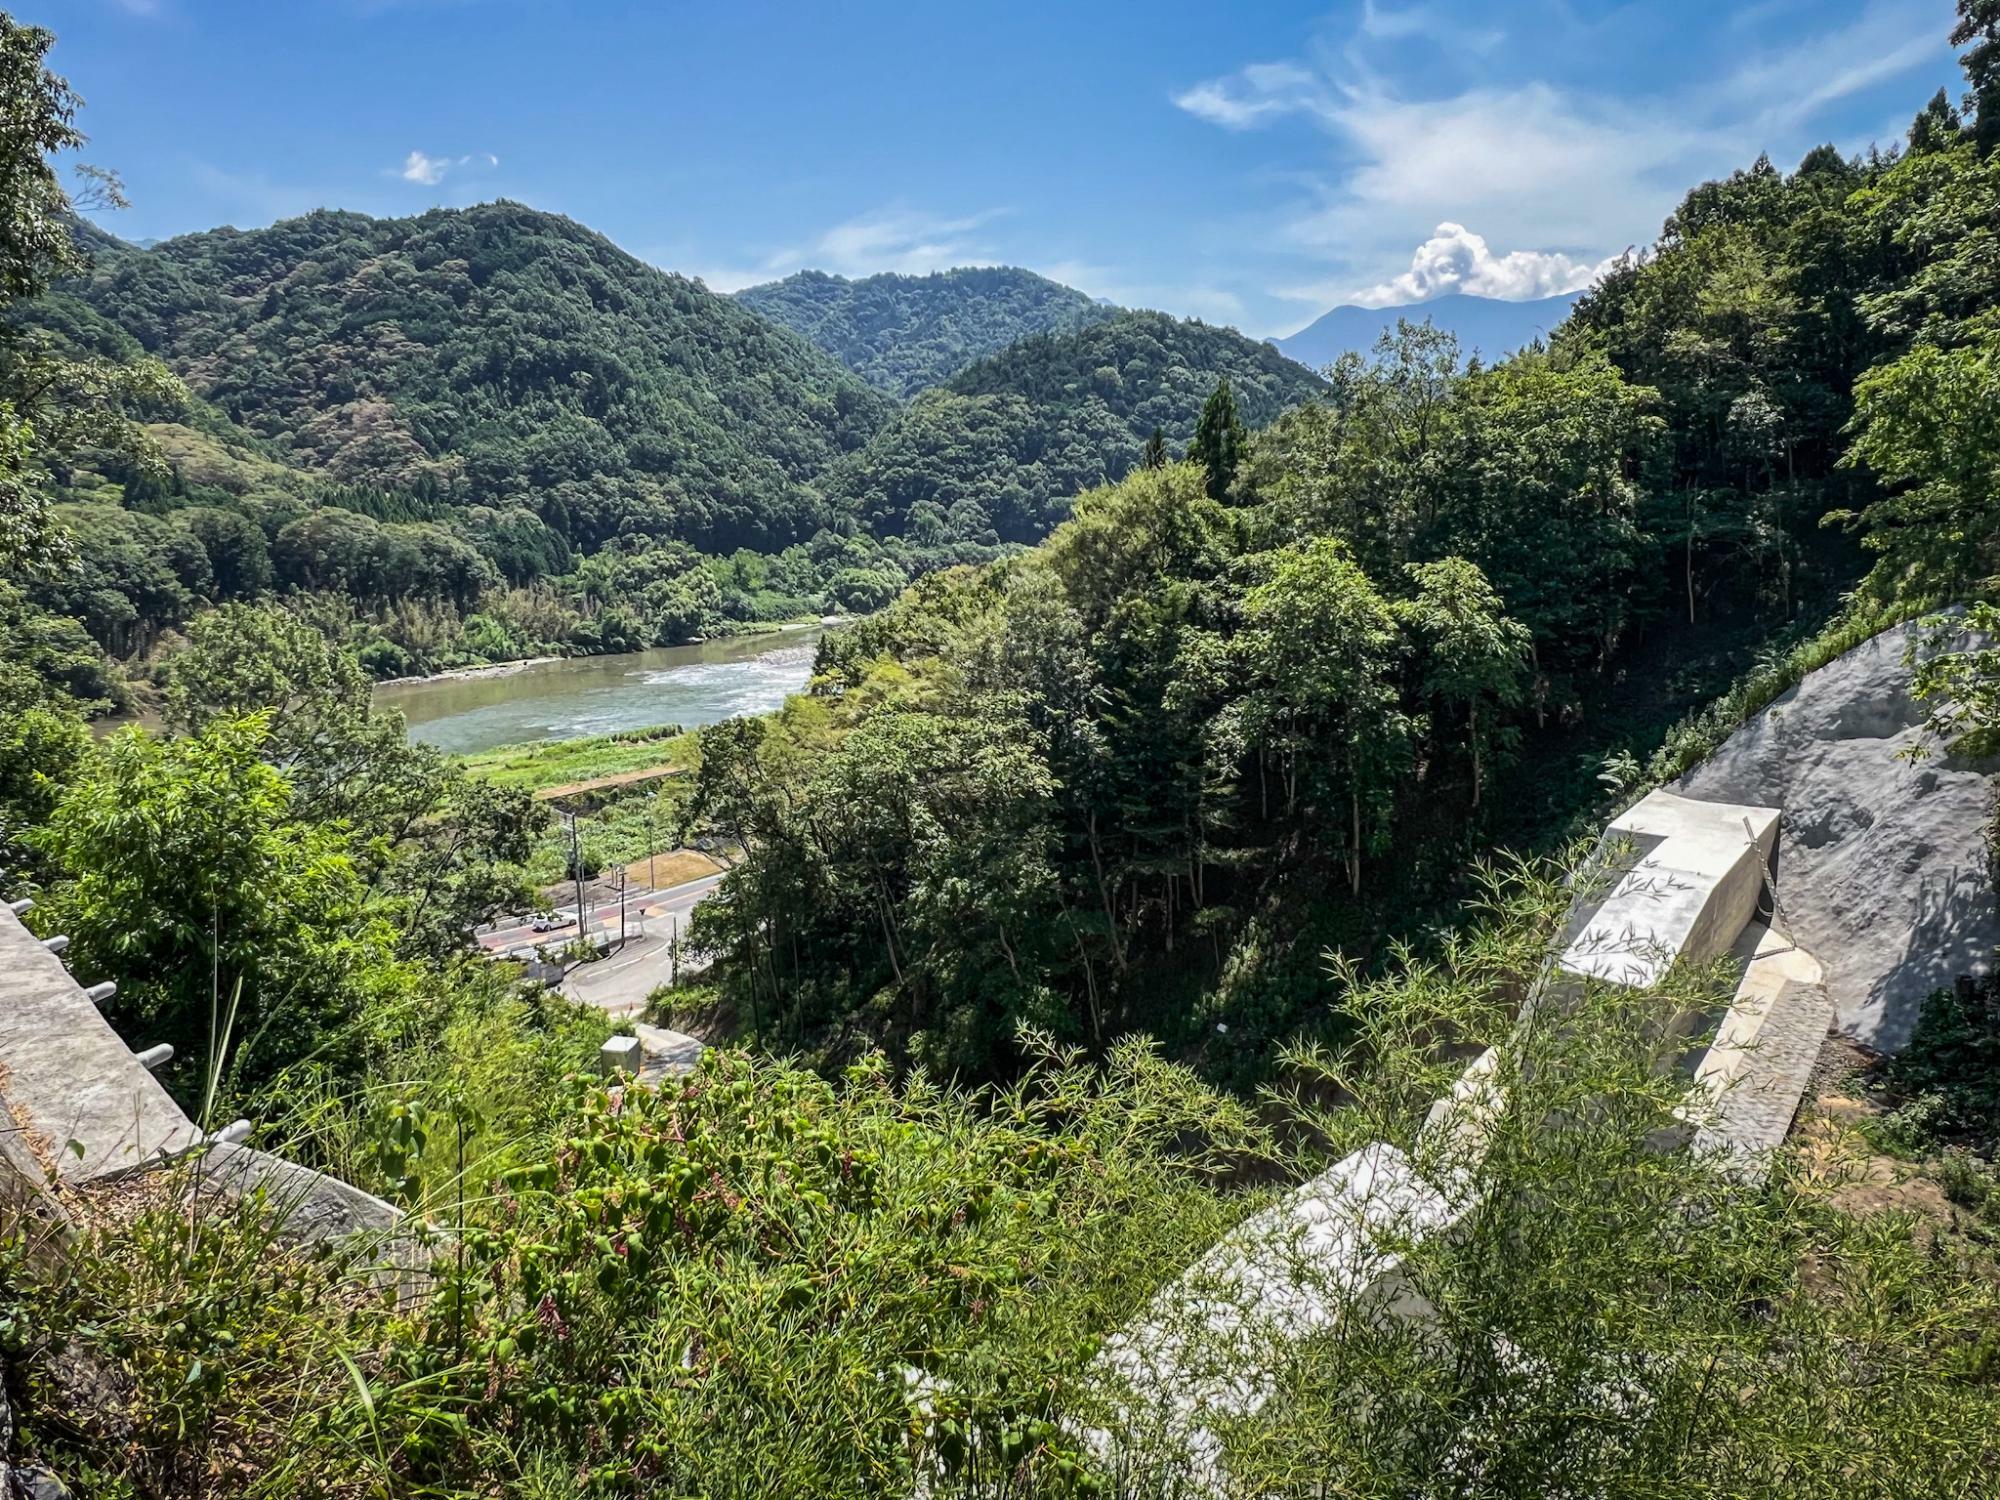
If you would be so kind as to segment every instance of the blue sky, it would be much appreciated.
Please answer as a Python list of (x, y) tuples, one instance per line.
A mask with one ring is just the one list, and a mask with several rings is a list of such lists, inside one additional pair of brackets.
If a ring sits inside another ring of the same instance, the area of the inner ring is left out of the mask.
[(811, 266), (851, 275), (985, 263), (1021, 263), (1113, 300), (1232, 324), (1256, 335), (1288, 332), (1339, 301), (1404, 302), (1454, 289), (1517, 297), (1569, 289), (1626, 246), (1648, 242), (1686, 186), (1769, 153), (1783, 167), (1823, 140), (1851, 151), (1896, 140), (1935, 88), (1961, 85), (1948, 45), (1951, 0), (1695, 0), (1293, 3), (805, 3), (800, 0), (47, 0), (14, 12), (59, 34), (54, 63), (87, 99), (88, 160), (121, 171), (135, 206), (103, 222), (128, 238), (163, 237), (225, 223), (247, 228), (324, 205), (390, 215), (506, 197), (572, 216), (646, 259), (728, 290)]

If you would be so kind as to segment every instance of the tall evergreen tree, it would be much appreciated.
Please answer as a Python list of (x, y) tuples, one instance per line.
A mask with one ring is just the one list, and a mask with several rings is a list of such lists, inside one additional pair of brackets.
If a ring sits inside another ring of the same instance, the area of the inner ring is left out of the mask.
[(1163, 431), (1157, 424), (1153, 429), (1144, 447), (1142, 458), (1143, 466), (1149, 469), (1164, 468), (1168, 461), (1167, 450)]
[(1189, 459), (1200, 462), (1206, 471), (1206, 490), (1211, 499), (1224, 499), (1242, 460), (1246, 444), (1246, 433), (1239, 417), (1228, 379), (1224, 376), (1204, 405), (1188, 455)]
[(1990, 151), (2000, 139), (2000, 0), (1958, 0), (1958, 22), (1950, 36), (1951, 44), (1970, 48), (1959, 58), (1970, 84), (1971, 124), (1981, 153)]

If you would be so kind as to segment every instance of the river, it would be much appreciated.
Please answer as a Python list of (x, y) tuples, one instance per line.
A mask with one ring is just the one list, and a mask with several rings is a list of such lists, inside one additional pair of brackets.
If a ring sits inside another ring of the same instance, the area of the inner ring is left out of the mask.
[(819, 628), (726, 639), (622, 655), (585, 657), (536, 663), (502, 674), (384, 684), (376, 689), (375, 703), (404, 713), (413, 739), (456, 754), (536, 740), (574, 738), (663, 724), (692, 728), (777, 709), (787, 695), (802, 690), (809, 679)]

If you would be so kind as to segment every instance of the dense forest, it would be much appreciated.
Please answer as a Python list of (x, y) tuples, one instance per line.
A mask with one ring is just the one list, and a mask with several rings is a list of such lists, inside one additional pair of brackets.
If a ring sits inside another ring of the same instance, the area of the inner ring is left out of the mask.
[(322, 211), (249, 232), (220, 230), (177, 238), (149, 250), (97, 247), (90, 272), (50, 298), (39, 318), (106, 357), (137, 349), (162, 359), (242, 428), (276, 443), (286, 459), (342, 482), (405, 490), (425, 479), (497, 509), (524, 502), (573, 545), (590, 550), (624, 531), (669, 536), (721, 550), (804, 540), (824, 521), (811, 484), (835, 457), (860, 446), (889, 416), (888, 402), (802, 340), (686, 279), (653, 269), (570, 221), (505, 202), (393, 221)]
[[(1133, 1028), (1174, 1039), (1229, 1075), (1260, 1070), (1278, 1042), (1325, 1012), (1324, 947), (1365, 962), (1454, 881), (1467, 856), (1553, 802), (1535, 766), (1564, 765), (1587, 788), (1598, 760), (1652, 754), (1626, 721), (1628, 672), (1655, 674), (1715, 641), (1785, 642), (1858, 584), (1854, 618), (1980, 593), (2000, 563), (1984, 405), (1991, 393), (1993, 273), (1981, 250), (2000, 201), (1996, 160), (1942, 98), (1917, 117), (1907, 150), (1850, 160), (1821, 148), (1785, 174), (1766, 161), (1690, 192), (1653, 247), (1607, 274), (1545, 349), (1469, 368), (1448, 334), (1407, 322), (1367, 360), (1352, 357), (1233, 456), (1147, 470), (1084, 496), (1045, 546), (990, 568), (929, 578), (885, 614), (823, 645), (818, 695), (775, 719), (705, 731), (699, 808), (755, 851), (699, 918), (737, 1010), (771, 1034), (835, 1060), (860, 1047), (976, 1076), (1005, 1072), (1021, 1024), (1091, 1047)], [(1111, 347), (1131, 324), (1119, 318), (1067, 339), (1031, 340), (955, 379), (947, 399), (979, 402), (1005, 379), (1063, 400), (1090, 386), (1080, 341)], [(921, 400), (870, 445), (876, 454), (927, 409)]]
[(1017, 267), (974, 267), (916, 276), (885, 273), (853, 280), (810, 270), (735, 293), (736, 301), (801, 334), (883, 392), (904, 399), (945, 382), (963, 367), (1031, 335), (1067, 331), (1116, 312), (1078, 291)]
[[(1895, 1111), (1789, 1148), (1755, 1184), (1685, 1142), (1689, 1098), (1656, 1021), (1715, 1001), (1717, 976), (1676, 966), (1654, 990), (1585, 986), (1566, 1025), (1514, 1024), (1572, 899), (1564, 835), (1677, 770), (1828, 652), (1951, 600), (1999, 630), (2000, 522), (2000, 5), (1961, 0), (1970, 98), (1933, 100), (1894, 149), (1751, 167), (1691, 190), (1654, 245), (1608, 273), (1547, 345), (1483, 366), (1421, 323), (1315, 377), (1228, 332), (1137, 313), (1024, 340), (898, 410), (796, 338), (557, 222), (506, 205), (391, 224), (333, 214), (141, 252), (80, 237), (56, 158), (85, 144), (47, 33), (0, 14), (0, 302), (0, 879), (132, 1043), (173, 1042), (158, 1077), (204, 1129), (243, 1115), (261, 1146), (380, 1195), (412, 1215), (392, 1266), (350, 1243), (300, 1250), (273, 1200), (222, 1201), (192, 1159), (77, 1190), (46, 1160), (0, 1209), (0, 1457), (26, 1481), (106, 1496), (1161, 1496), (1211, 1492), (1216, 1463), (1252, 1495), (1979, 1496), (2000, 1457), (2000, 1037), (1991, 981), (1939, 992), (1909, 1052), (1879, 1078)], [(624, 619), (650, 637), (842, 578), (874, 612), (824, 641), (813, 686), (777, 715), (703, 730), (685, 817), (742, 850), (694, 929), (715, 968), (652, 1001), (715, 1044), (687, 1078), (611, 1088), (592, 1069), (610, 1023), (467, 951), (473, 927), (519, 905), (548, 806), (416, 744), (369, 692), (387, 630), (498, 628), (532, 604), (597, 635)], [(1397, 1245), (1399, 1275), (1428, 1318), (1348, 1316), (1277, 1348), (1219, 1347), (1219, 1375), (1270, 1397), (1201, 1452), (1142, 1463), (1097, 1357), (1162, 1284), (1292, 1184), (1370, 1140), (1418, 1154), (1471, 1205), (1457, 1232)], [(596, 373), (622, 358), (608, 305), (702, 310), (731, 339), (630, 353), (631, 384), (570, 381), (484, 362), (461, 407), (437, 356), (484, 340), (410, 311), (476, 279), (415, 243), (488, 254), (497, 296), (576, 297)], [(730, 346), (852, 399), (773, 416), (796, 446), (748, 462), (767, 494), (686, 458), (687, 431), (623, 428), (722, 358)], [(1967, 648), (1924, 668), (1946, 752), (2000, 742), (2000, 650)], [(745, 533), (776, 553), (676, 533), (696, 475), (716, 476), (702, 524), (800, 496), (860, 524)], [(160, 723), (92, 740), (85, 716), (118, 687), (104, 656), (161, 644)], [(1491, 1147), (1468, 1163), (1426, 1128), (1432, 1099), (1492, 1047)], [(1920, 1217), (1841, 1196), (1836, 1156), (1902, 1153)], [(196, 285), (264, 236), (326, 247), (295, 264), (309, 307), (258, 273)], [(561, 481), (480, 472), (502, 452), (539, 462), (541, 423), (606, 445)], [(160, 321), (127, 329), (84, 293), (122, 275)], [(318, 406), (393, 367), (405, 387)], [(965, 462), (1022, 497), (953, 484)], [(307, 342), (268, 349), (248, 334), (284, 323)], [(885, 450), (901, 454), (893, 487), (862, 477)], [(371, 351), (346, 370), (308, 348)]]
[(1228, 329), (1145, 311), (1106, 318), (1075, 332), (1033, 335), (967, 367), (940, 389), (919, 395), (861, 450), (830, 470), (825, 484), (877, 532), (922, 538), (984, 523), (1006, 541), (1036, 541), (1067, 514), (1072, 496), (1138, 467), (1155, 433), (1178, 454), (1191, 439), (1204, 404), (1220, 381), (1228, 383), (1242, 422), (1257, 427), (1322, 389), (1319, 377), (1269, 347)]
[[(82, 623), (108, 656), (94, 698), (110, 705), (153, 675), (197, 613), (220, 604), (277, 596), (350, 642), (373, 674), (386, 677), (538, 655), (627, 651), (772, 621), (878, 608), (915, 578), (1043, 537), (1076, 491), (1133, 467), (1152, 426), (1183, 440), (1218, 380), (1236, 381), (1251, 422), (1266, 421), (1313, 384), (1309, 374), (1235, 334), (1152, 315), (1121, 316), (1113, 338), (1044, 338), (966, 374), (977, 396), (925, 395), (907, 412), (747, 306), (641, 263), (566, 220), (507, 203), (392, 221), (326, 211), (254, 231), (217, 230), (141, 250), (74, 219), (76, 255), (52, 290), (9, 311), (20, 340), (82, 369), (89, 360), (126, 372), (118, 419), (145, 431), (149, 468), (118, 446), (75, 444), (48, 476), (78, 563), (60, 578), (15, 578), (35, 604)], [(1078, 325), (1104, 310), (1027, 273), (970, 271), (896, 284), (840, 283), (872, 306), (891, 298), (916, 327), (911, 345), (945, 373), (1018, 330)]]

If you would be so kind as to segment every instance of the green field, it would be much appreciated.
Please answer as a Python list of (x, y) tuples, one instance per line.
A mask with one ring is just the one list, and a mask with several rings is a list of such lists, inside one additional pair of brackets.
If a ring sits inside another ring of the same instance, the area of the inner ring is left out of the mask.
[(473, 774), (502, 785), (522, 787), (533, 791), (669, 765), (686, 769), (694, 764), (696, 736), (673, 725), (663, 725), (599, 736), (497, 747), (458, 757), (461, 764)]

